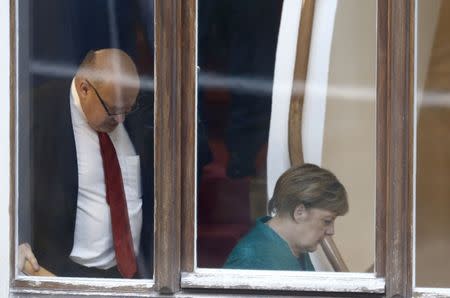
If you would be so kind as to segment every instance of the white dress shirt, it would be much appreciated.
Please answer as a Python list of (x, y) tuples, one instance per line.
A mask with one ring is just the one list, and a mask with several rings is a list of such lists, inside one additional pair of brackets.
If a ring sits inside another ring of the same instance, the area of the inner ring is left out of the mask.
[[(70, 105), (76, 148), (78, 171), (78, 194), (74, 241), (74, 245), (70, 257), (75, 262), (84, 266), (108, 269), (116, 265), (109, 206), (106, 201), (106, 193), (102, 157), (97, 133), (88, 124), (76, 90), (74, 81), (72, 81), (70, 96)], [(109, 135), (115, 148), (120, 165), (125, 193), (135, 254), (138, 255), (142, 223), (142, 200), (140, 166), (140, 159), (136, 153), (123, 124), (119, 124)]]

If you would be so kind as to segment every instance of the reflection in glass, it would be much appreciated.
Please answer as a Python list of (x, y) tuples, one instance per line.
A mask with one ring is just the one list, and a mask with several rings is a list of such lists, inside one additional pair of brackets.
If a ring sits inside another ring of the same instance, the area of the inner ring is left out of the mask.
[[(301, 6), (299, 1), (260, 0), (256, 1), (200, 0), (198, 18), (199, 73), (197, 151), (198, 160), (197, 263), (199, 267), (222, 268), (235, 245), (252, 228), (259, 218), (268, 215), (267, 205), (279, 176), (290, 167), (288, 141), (289, 102), (294, 89), (304, 95), (302, 128), (297, 131), (302, 134), (304, 162), (320, 165), (336, 174), (347, 190), (350, 210), (346, 215), (336, 221), (334, 241), (350, 271), (369, 271), (374, 261), (375, 201), (375, 149), (376, 19), (376, 1), (361, 1), (353, 0), (331, 1), (326, 5), (316, 4), (310, 49), (307, 82), (295, 81), (296, 49)], [(331, 264), (320, 249), (310, 255), (316, 271), (332, 270)]]
[(450, 122), (450, 41), (448, 37), (450, 22), (450, 1), (418, 1), (417, 51), (417, 118), (416, 125), (417, 137), (416, 162), (416, 285), (420, 287), (450, 287), (450, 263), (448, 256), (450, 249), (450, 236), (449, 232), (450, 222), (449, 212), (450, 208), (450, 136), (449, 132)]
[(23, 0), (18, 2), (20, 32), (18, 66), (19, 151), (18, 168), (19, 200), (19, 240), (17, 264), (19, 274), (82, 277), (126, 278), (153, 278), (153, 38), (153, 5), (151, 1), (60, 1), (56, 0), (36, 1)]
[(238, 240), (248, 231), (255, 219), (265, 214), (266, 196), (266, 158), (271, 106), (271, 89), (273, 78), (277, 37), (281, 13), (282, 1), (229, 1), (205, 0), (199, 2), (198, 62), (200, 67), (200, 82), (198, 94), (198, 178), (198, 267), (222, 267), (227, 256)]

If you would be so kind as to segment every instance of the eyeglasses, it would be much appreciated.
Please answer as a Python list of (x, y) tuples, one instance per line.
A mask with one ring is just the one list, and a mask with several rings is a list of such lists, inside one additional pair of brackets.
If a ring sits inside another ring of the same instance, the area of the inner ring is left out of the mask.
[(129, 111), (125, 112), (115, 113), (117, 112), (110, 112), (110, 110), (105, 102), (100, 95), (97, 90), (93, 85), (94, 84), (90, 83), (87, 79), (85, 79), (86, 81), (94, 91), (97, 97), (102, 105), (108, 116), (112, 116), (127, 115), (137, 111), (140, 107), (139, 105), (139, 101), (137, 98), (135, 104), (133, 105)]

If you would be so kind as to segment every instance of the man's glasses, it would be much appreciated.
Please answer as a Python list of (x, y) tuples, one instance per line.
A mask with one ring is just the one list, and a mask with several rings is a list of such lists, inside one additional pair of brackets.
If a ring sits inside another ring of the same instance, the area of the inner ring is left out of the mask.
[(139, 105), (139, 101), (137, 98), (135, 104), (133, 105), (129, 111), (117, 113), (115, 112), (111, 112), (107, 105), (98, 92), (92, 83), (91, 83), (86, 79), (85, 78), (86, 81), (94, 91), (97, 97), (102, 105), (108, 116), (112, 116), (127, 115), (137, 111), (140, 107)]

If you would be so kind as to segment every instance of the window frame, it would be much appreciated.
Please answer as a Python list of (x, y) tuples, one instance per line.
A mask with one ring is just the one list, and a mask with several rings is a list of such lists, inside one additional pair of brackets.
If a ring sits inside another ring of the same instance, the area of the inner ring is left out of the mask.
[(386, 237), (385, 258), (386, 296), (411, 297), (412, 293), (413, 233), (413, 152), (414, 100), (415, 40), (415, 14), (416, 0), (408, 0), (396, 1), (382, 0), (380, 4), (378, 24), (385, 27), (378, 28), (381, 35), (378, 39), (379, 59), (383, 61), (380, 65), (385, 68), (378, 73), (379, 77), (379, 88), (385, 100), (382, 113), (385, 123), (384, 137), (377, 140), (386, 139), (382, 149), (385, 154), (386, 164), (385, 170), (380, 178), (384, 178), (386, 204), (384, 209), (386, 213)]
[(0, 10), (0, 41), (4, 46), (0, 48), (0, 64), (3, 70), (0, 74), (0, 95), (3, 99), (2, 104), (4, 115), (0, 120), (0, 189), (2, 189), (2, 197), (0, 200), (0, 241), (10, 245), (3, 245), (0, 251), (0, 262), (3, 268), (0, 272), (0, 295), (6, 298), (9, 294), (9, 287), (11, 276), (11, 267), (10, 265), (11, 253), (14, 248), (11, 228), (13, 224), (14, 216), (14, 210), (11, 204), (11, 200), (14, 184), (11, 166), (14, 162), (12, 153), (14, 141), (11, 135), (10, 111), (12, 111), (10, 98), (13, 82), (14, 84), (13, 70), (14, 60), (13, 62), (12, 47), (14, 20), (10, 18), (12, 9), (8, 0), (3, 5), (5, 9)]
[[(207, 282), (207, 286), (202, 288), (198, 280), (187, 286), (188, 278), (199, 272), (195, 265), (195, 216), (196, 212), (195, 155), (197, 59), (196, 54), (196, 0), (155, 0), (155, 140), (155, 267), (154, 284), (148, 281), (139, 289), (139, 283), (130, 282), (111, 289), (118, 282), (98, 279), (49, 281), (41, 278), (20, 279), (15, 277), (16, 217), (16, 177), (17, 147), (16, 132), (17, 62), (16, 58), (18, 37), (16, 28), (17, 0), (10, 0), (1, 4), (8, 9), (0, 11), (0, 40), (6, 47), (1, 51), (0, 59), (6, 70), (0, 73), (0, 93), (11, 100), (4, 104), (5, 117), (1, 117), (0, 128), (2, 174), (0, 178), (1, 188), (9, 195), (9, 200), (0, 200), (0, 217), (2, 221), (0, 239), (10, 243), (1, 249), (0, 260), (5, 265), (0, 274), (0, 292), (14, 297), (29, 293), (44, 294), (67, 294), (83, 296), (87, 294), (152, 296), (161, 293), (181, 296), (199, 296), (211, 294), (220, 294), (230, 297), (240, 293), (247, 296), (274, 295), (354, 296), (421, 297), (434, 294), (450, 297), (450, 289), (414, 289), (413, 274), (413, 213), (414, 93), (416, 0), (377, 0), (377, 79), (376, 244), (375, 274), (371, 277), (372, 281), (385, 281), (385, 289), (382, 293), (360, 292), (350, 288), (336, 289), (324, 287), (312, 292), (310, 288), (299, 287), (287, 292), (284, 286), (273, 290), (236, 286), (229, 290), (217, 282)], [(320, 282), (321, 273), (315, 273), (311, 278)]]

